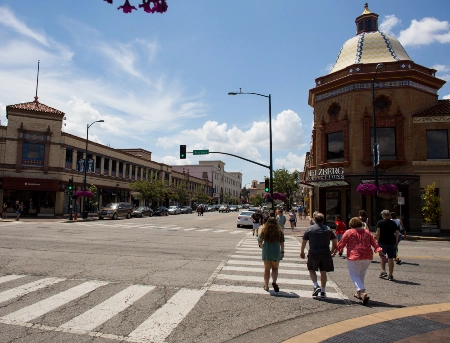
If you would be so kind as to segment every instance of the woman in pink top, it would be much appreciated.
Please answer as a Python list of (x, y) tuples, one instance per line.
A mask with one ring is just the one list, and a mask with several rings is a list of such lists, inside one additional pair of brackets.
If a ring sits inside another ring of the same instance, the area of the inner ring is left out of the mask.
[(357, 292), (354, 297), (362, 300), (362, 304), (366, 305), (369, 299), (364, 283), (365, 274), (373, 258), (373, 254), (372, 247), (382, 257), (384, 256), (381, 247), (379, 247), (378, 243), (371, 233), (363, 227), (363, 224), (360, 218), (355, 217), (350, 220), (349, 225), (350, 229), (345, 232), (332, 254), (333, 257), (346, 246), (347, 250), (348, 270)]

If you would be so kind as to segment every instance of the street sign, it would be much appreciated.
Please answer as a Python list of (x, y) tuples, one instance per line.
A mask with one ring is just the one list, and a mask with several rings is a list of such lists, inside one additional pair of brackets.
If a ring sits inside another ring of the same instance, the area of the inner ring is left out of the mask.
[(398, 197), (398, 205), (405, 205), (405, 198), (403, 197)]
[(209, 150), (193, 150), (193, 155), (200, 155), (209, 154)]

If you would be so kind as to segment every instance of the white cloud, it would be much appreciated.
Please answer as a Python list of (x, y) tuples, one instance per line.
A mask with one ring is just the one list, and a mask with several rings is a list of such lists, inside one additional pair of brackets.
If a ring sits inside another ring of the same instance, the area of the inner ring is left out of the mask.
[(449, 94), (445, 96), (444, 95), (443, 99), (450, 99), (450, 94)]
[(290, 152), (284, 157), (278, 158), (275, 159), (274, 163), (275, 169), (279, 169), (284, 168), (292, 172), (295, 170), (302, 172), (304, 168), (306, 153), (300, 156), (294, 153)]
[(401, 23), (401, 20), (399, 19), (394, 15), (386, 15), (383, 19), (383, 20), (379, 26), (379, 30), (382, 32), (392, 35), (394, 35), (392, 29), (396, 26)]
[(435, 64), (437, 65), (432, 66), (432, 69), (434, 69), (437, 71), (437, 75), (436, 76), (441, 79), (448, 81), (450, 81), (450, 73), (445, 74), (441, 74), (441, 73), (445, 73), (450, 71), (450, 67), (449, 67), (445, 65)]
[(410, 27), (404, 30), (400, 31), (398, 38), (403, 46), (410, 46), (427, 45), (435, 42), (442, 43), (450, 43), (450, 26), (448, 21), (440, 21), (434, 18), (427, 17), (420, 20), (412, 20)]

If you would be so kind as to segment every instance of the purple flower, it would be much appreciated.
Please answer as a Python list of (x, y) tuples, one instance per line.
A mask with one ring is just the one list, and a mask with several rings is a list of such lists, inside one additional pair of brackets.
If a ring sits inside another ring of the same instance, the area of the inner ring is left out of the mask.
[(138, 6), (139, 8), (143, 8), (145, 12), (149, 13), (153, 13), (154, 12), (150, 6), (150, 5), (152, 1), (150, 0), (147, 1), (143, 0), (143, 3)]
[(119, 11), (122, 7), (124, 13), (131, 13), (133, 9), (136, 10), (137, 10), (137, 8), (131, 5), (130, 6), (129, 0), (126, 0), (123, 6), (119, 6), (118, 9)]
[(392, 184), (383, 184), (379, 186), (379, 194), (383, 194), (384, 195), (393, 197), (397, 195), (398, 193), (398, 189), (396, 185)]
[(113, 0), (103, 0), (109, 3), (110, 4), (114, 3), (113, 2)]
[(356, 190), (358, 194), (360, 194), (372, 196), (376, 194), (377, 192), (377, 188), (374, 184), (368, 183), (363, 183), (359, 185), (358, 186)]

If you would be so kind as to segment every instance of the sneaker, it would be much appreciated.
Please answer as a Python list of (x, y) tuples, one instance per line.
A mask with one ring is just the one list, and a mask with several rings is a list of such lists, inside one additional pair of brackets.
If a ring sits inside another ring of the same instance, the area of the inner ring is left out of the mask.
[(393, 279), (394, 281), (393, 276), (389, 276), (388, 279), (389, 281), (393, 281)]
[(379, 276), (380, 278), (384, 278), (387, 277), (387, 273), (384, 271), (382, 271)]
[(401, 265), (402, 264), (401, 260), (397, 260), (396, 263), (397, 265)]
[(320, 297), (325, 298), (326, 296), (326, 292), (320, 292)]
[(312, 296), (316, 296), (321, 292), (321, 288), (318, 286), (316, 287), (314, 287), (314, 292), (313, 290)]

